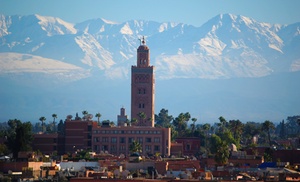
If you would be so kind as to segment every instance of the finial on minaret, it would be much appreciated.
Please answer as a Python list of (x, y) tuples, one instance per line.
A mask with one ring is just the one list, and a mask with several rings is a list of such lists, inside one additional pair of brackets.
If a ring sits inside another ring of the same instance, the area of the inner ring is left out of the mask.
[(145, 45), (146, 42), (144, 36), (143, 36), (141, 40), (139, 37), (140, 45)]

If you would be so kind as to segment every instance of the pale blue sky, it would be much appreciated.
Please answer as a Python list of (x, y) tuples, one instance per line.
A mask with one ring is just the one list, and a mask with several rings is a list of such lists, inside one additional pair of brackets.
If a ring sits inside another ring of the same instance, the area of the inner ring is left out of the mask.
[(125, 21), (134, 19), (141, 20), (152, 20), (160, 22), (170, 21), (190, 24), (196, 26), (200, 26), (211, 18), (221, 13), (228, 13), (247, 16), (256, 19), (257, 21), (264, 22), (286, 24), (300, 22), (300, 0), (0, 0), (0, 13), (6, 15), (22, 15), (39, 14), (45, 16), (50, 16), (59, 17), (68, 22), (75, 23), (81, 22), (85, 20), (97, 18), (102, 18), (121, 23)]

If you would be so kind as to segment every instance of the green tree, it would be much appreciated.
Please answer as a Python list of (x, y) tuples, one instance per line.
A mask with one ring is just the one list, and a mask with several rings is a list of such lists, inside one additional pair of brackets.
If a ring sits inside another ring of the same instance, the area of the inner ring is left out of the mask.
[(38, 119), (42, 122), (42, 132), (44, 132), (44, 127), (45, 129), (44, 122), (45, 120), (46, 122), (46, 118), (43, 116)]
[(130, 124), (135, 125), (137, 125), (135, 124), (139, 121), (135, 118), (132, 118), (131, 122), (130, 120)]
[(140, 153), (142, 152), (142, 148), (141, 144), (137, 141), (134, 140), (130, 145), (129, 148), (130, 152), (133, 153), (137, 152)]
[(239, 148), (242, 134), (244, 125), (243, 124), (240, 120), (230, 120), (229, 123), (229, 127), (234, 139), (235, 139), (236, 142), (235, 143), (238, 148)]
[(140, 120), (139, 119), (139, 124), (144, 125), (145, 125), (145, 120), (147, 116), (146, 115), (144, 112), (140, 112), (137, 114)]
[(28, 122), (22, 123), (21, 121), (17, 120), (16, 120), (12, 122), (18, 124), (15, 126), (11, 126), (14, 128), (10, 128), (14, 131), (12, 133), (11, 131), (7, 137), (6, 145), (11, 152), (13, 153), (13, 157), (16, 159), (20, 151), (30, 151), (31, 149), (31, 143), (33, 139), (32, 130), (32, 126), (30, 122)]
[(84, 115), (84, 120), (86, 120), (87, 119), (88, 111), (84, 110), (83, 112), (82, 110), (83, 117)]
[(197, 118), (193, 118), (191, 119), (193, 123), (191, 125), (191, 130), (192, 136), (196, 136), (193, 134), (195, 134), (196, 124), (195, 124), (197, 120)]
[(52, 124), (53, 132), (57, 131), (56, 130), (56, 121), (55, 121), (57, 117), (57, 114), (52, 114), (53, 122)]
[(279, 136), (281, 139), (285, 139), (286, 137), (285, 126), (285, 122), (283, 119), (281, 123), (280, 121), (280, 131)]
[(243, 135), (242, 133), (242, 138), (246, 146), (248, 146), (252, 144), (253, 143), (253, 139), (256, 135), (260, 134), (261, 130), (260, 125), (259, 123), (252, 122), (248, 122), (244, 124)]
[(58, 124), (57, 129), (58, 133), (64, 134), (64, 133), (65, 127), (64, 129), (65, 126), (63, 120), (60, 120)]
[(208, 157), (208, 152), (209, 154), (208, 149), (208, 133), (210, 129), (210, 124), (207, 123), (203, 125), (202, 128), (204, 132), (205, 140), (205, 148), (206, 154)]
[(221, 166), (222, 166), (228, 163), (229, 155), (230, 155), (228, 145), (225, 141), (222, 141), (219, 145), (217, 149), (217, 153), (216, 151), (214, 158), (217, 164)]
[(98, 122), (99, 127), (101, 125), (100, 122), (100, 118), (102, 115), (98, 112), (99, 113), (96, 113), (95, 117), (97, 117), (98, 121), (97, 119)]
[(168, 114), (168, 110), (167, 110), (163, 108), (164, 109), (161, 109), (159, 114), (154, 116), (156, 117), (155, 118), (156, 126), (167, 127), (169, 127), (171, 124), (172, 119), (173, 121), (173, 116)]
[(222, 141), (222, 139), (217, 135), (213, 134), (211, 138), (211, 151), (214, 155), (214, 158), (217, 164), (219, 165), (223, 165), (227, 163), (229, 158), (229, 152), (228, 143), (226, 141)]
[(275, 128), (274, 124), (270, 121), (268, 120), (266, 120), (262, 125), (262, 130), (266, 132), (267, 132), (269, 145), (271, 148), (271, 138), (270, 134), (271, 130), (274, 130)]
[(182, 137), (186, 135), (188, 122), (191, 116), (190, 116), (189, 112), (185, 112), (187, 113), (180, 113), (178, 117), (177, 117), (173, 120), (173, 124), (175, 127), (175, 128), (178, 132), (179, 137)]

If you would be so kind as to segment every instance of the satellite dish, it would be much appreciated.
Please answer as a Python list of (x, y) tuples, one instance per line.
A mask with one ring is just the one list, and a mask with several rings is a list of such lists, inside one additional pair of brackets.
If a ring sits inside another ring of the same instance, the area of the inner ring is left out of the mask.
[(93, 115), (91, 114), (89, 114), (85, 117), (87, 117), (87, 120), (91, 120), (93, 117)]
[(125, 155), (124, 154), (120, 154), (119, 158), (122, 159), (126, 158), (125, 157)]
[(67, 120), (71, 120), (73, 116), (71, 115), (67, 115), (66, 119), (67, 117)]

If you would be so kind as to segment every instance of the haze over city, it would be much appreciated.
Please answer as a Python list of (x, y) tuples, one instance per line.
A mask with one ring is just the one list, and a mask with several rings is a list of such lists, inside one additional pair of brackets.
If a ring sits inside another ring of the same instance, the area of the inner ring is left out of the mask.
[(123, 105), (130, 116), (130, 67), (136, 63), (136, 50), (140, 43), (138, 39), (144, 36), (151, 51), (151, 65), (156, 66), (155, 115), (164, 107), (175, 117), (181, 112), (188, 112), (200, 122), (215, 122), (221, 115), (228, 119), (263, 121), (268, 119), (278, 122), (289, 116), (298, 115), (300, 110), (298, 85), (300, 65), (299, 58), (299, 30), (300, 14), (298, 9), (300, 1), (151, 1), (124, 1), (118, 0), (106, 1), (8, 1), (0, 0), (2, 46), (0, 46), (1, 81), (4, 86), (0, 88), (1, 98), (2, 122), (14, 118), (36, 122), (41, 115), (50, 119), (51, 114), (57, 113), (60, 119), (65, 119), (66, 115), (80, 113), (85, 110), (92, 114), (100, 112), (104, 119), (115, 121), (120, 109)]

